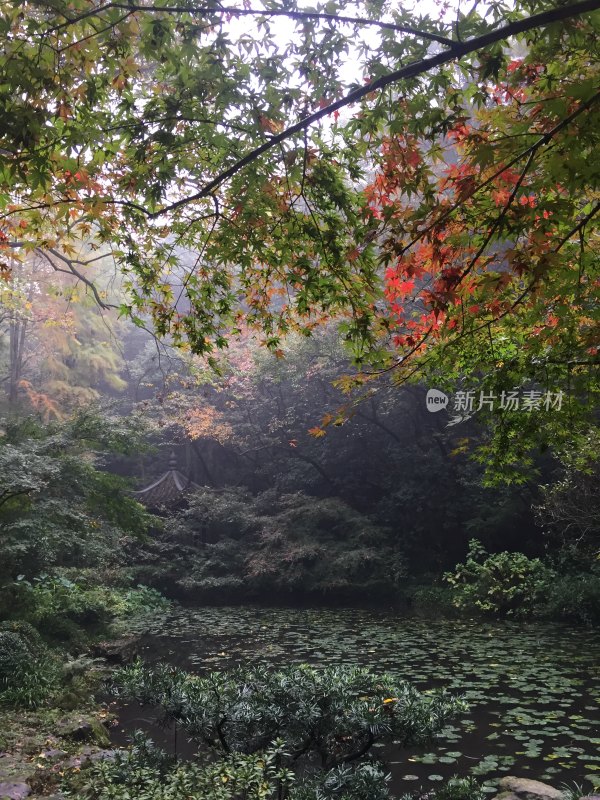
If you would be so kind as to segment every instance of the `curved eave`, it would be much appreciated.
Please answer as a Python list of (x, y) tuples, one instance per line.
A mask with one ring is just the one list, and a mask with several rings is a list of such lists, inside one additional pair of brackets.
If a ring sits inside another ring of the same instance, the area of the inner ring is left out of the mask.
[(185, 492), (195, 489), (199, 487), (180, 472), (177, 470), (173, 469), (168, 471), (148, 486), (138, 491), (133, 492), (134, 497), (140, 502), (148, 506), (154, 506), (165, 505), (177, 502)]

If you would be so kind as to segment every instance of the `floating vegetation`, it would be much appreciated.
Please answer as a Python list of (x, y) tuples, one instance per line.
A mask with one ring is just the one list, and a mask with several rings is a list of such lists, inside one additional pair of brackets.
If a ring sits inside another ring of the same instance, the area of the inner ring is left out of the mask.
[(600, 770), (599, 744), (600, 690), (598, 667), (600, 660), (600, 633), (547, 623), (490, 622), (398, 617), (395, 612), (342, 609), (271, 609), (246, 607), (178, 608), (145, 637), (144, 657), (149, 661), (167, 661), (194, 671), (221, 670), (239, 664), (251, 665), (302, 662), (325, 664), (356, 663), (391, 672), (414, 683), (421, 690), (444, 686), (468, 699), (471, 709), (469, 716), (445, 728), (434, 747), (419, 751), (388, 748), (385, 754), (397, 787), (406, 781), (441, 781), (455, 774), (472, 774), (484, 780), (484, 792), (493, 793), (502, 774), (515, 773), (555, 782), (597, 780)]

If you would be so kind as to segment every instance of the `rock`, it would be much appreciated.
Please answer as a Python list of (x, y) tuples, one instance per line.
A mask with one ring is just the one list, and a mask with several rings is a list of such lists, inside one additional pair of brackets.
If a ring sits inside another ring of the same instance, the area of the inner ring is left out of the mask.
[(77, 741), (85, 741), (91, 739), (93, 735), (91, 721), (84, 718), (72, 719), (63, 720), (57, 723), (56, 732), (61, 738)]
[(119, 752), (119, 749), (111, 749), (107, 750), (100, 750), (94, 753), (90, 753), (89, 760), (92, 764), (99, 761), (115, 761), (116, 757)]
[(80, 768), (88, 763), (94, 763), (100, 761), (114, 761), (116, 756), (119, 751), (115, 749), (105, 750), (107, 749), (98, 749), (90, 747), (84, 747), (77, 755), (73, 756), (61, 765), (67, 769)]
[(563, 796), (559, 790), (543, 782), (514, 776), (504, 776), (499, 783), (500, 789), (504, 791), (499, 795), (504, 800), (508, 800), (507, 794), (515, 795), (521, 800), (562, 800)]
[(138, 656), (139, 642), (136, 637), (125, 637), (119, 640), (98, 642), (91, 649), (93, 656), (104, 658), (110, 663), (121, 664), (130, 663)]
[(68, 755), (67, 751), (60, 749), (54, 748), (50, 748), (43, 751), (39, 754), (38, 759), (46, 759), (49, 761), (55, 761), (65, 757)]
[(110, 742), (106, 728), (96, 719), (92, 717), (78, 717), (76, 718), (70, 718), (57, 723), (56, 732), (61, 738), (79, 742), (93, 742), (101, 746), (108, 746)]
[(510, 791), (502, 791), (492, 799), (495, 800), (520, 800), (520, 796)]
[(34, 770), (22, 754), (13, 754), (5, 753), (0, 755), (0, 786), (7, 784), (12, 784), (27, 783)]
[(0, 784), (0, 800), (22, 800), (31, 794), (31, 789), (28, 784), (17, 782), (4, 782)]

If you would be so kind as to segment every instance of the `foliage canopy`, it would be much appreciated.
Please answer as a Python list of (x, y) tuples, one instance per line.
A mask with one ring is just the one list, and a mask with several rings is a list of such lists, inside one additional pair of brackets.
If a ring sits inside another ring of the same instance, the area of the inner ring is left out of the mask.
[(135, 426), (126, 421), (102, 418), (90, 412), (82, 412), (66, 423), (43, 426), (31, 419), (7, 424), (0, 441), (0, 524), (2, 532), (2, 560), (0, 568), (0, 609), (6, 600), (4, 593), (16, 588), (15, 579), (34, 578), (57, 567), (77, 566), (83, 563), (97, 565), (111, 559), (125, 537), (142, 537), (153, 519), (144, 508), (130, 497), (126, 480), (97, 468), (102, 455), (108, 452), (134, 452), (142, 443)]
[(211, 354), (245, 327), (258, 330), (265, 345), (280, 354), (281, 336), (296, 328), (307, 335), (322, 322), (335, 317), (359, 361), (372, 364), (347, 387), (363, 386), (384, 372), (400, 382), (428, 374), (451, 381), (467, 374), (485, 390), (506, 391), (529, 382), (548, 389), (567, 388), (573, 400), (561, 417), (531, 415), (498, 423), (502, 429), (484, 458), (504, 459), (505, 471), (518, 473), (528, 442), (577, 435), (597, 395), (597, 231), (600, 172), (595, 154), (598, 144), (598, 0), (563, 5), (547, 1), (491, 2), (451, 18), (440, 9), (438, 18), (406, 12), (387, 2), (330, 2), (308, 9), (293, 3), (232, 6), (140, 2), (88, 4), (87, 0), (2, 3), (0, 30), (5, 45), (0, 59), (2, 276), (8, 280), (28, 251), (51, 253), (54, 265), (91, 286), (88, 269), (95, 256), (79, 257), (73, 242), (109, 247), (127, 280), (128, 297), (120, 309), (139, 323), (149, 314), (157, 332), (200, 354)]

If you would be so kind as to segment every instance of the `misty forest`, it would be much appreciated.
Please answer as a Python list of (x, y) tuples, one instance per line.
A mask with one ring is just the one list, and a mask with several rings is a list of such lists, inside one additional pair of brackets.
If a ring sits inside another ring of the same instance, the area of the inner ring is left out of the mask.
[(600, 0), (226, 0), (0, 0), (0, 800), (600, 800), (600, 157)]

